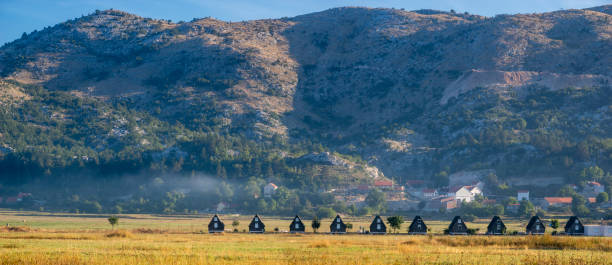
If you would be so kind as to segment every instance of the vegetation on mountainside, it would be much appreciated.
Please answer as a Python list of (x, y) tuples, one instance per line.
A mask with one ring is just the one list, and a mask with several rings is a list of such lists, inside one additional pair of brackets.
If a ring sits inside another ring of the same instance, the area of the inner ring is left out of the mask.
[[(612, 195), (612, 90), (609, 83), (609, 13), (581, 10), (487, 18), (473, 15), (442, 12), (355, 8), (342, 8), (286, 19), (229, 23), (208, 18), (181, 23), (143, 18), (115, 10), (101, 11), (26, 35), (0, 48), (0, 195), (14, 195), (26, 186), (35, 197), (18, 207), (34, 207), (33, 199), (50, 202), (43, 207), (67, 211), (159, 212), (172, 213), (215, 208), (220, 201), (236, 209), (257, 209), (261, 212), (294, 213), (310, 216), (335, 212), (361, 214), (385, 211), (384, 194), (371, 193), (364, 208), (349, 207), (321, 191), (373, 181), (367, 169), (372, 165), (402, 185), (405, 179), (425, 179), (434, 187), (448, 186), (452, 173), (492, 168), (496, 174), (486, 179), (487, 189), (499, 196), (514, 196), (513, 180), (555, 175), (579, 187), (592, 180), (602, 182)], [(498, 208), (476, 204), (465, 207), (473, 216), (500, 212)], [(326, 151), (344, 162), (315, 161), (304, 157)], [(262, 197), (262, 186), (272, 181), (281, 187), (273, 197)], [(586, 214), (584, 205), (575, 205), (572, 209)], [(465, 74), (477, 71), (483, 80)], [(545, 191), (562, 191), (561, 184)]]

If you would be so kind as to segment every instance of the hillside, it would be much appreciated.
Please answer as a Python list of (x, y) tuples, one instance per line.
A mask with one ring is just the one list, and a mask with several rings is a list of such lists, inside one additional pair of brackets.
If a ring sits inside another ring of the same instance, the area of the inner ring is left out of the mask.
[(582, 181), (577, 174), (585, 167), (597, 166), (612, 172), (612, 24), (611, 5), (581, 10), (568, 10), (537, 14), (501, 15), (490, 17), (425, 10), (415, 11), (345, 7), (295, 17), (230, 23), (209, 18), (177, 23), (140, 17), (116, 10), (100, 11), (28, 34), (0, 48), (0, 182), (9, 187), (32, 183), (68, 183), (74, 180), (113, 179), (129, 176), (212, 175), (215, 180), (242, 183), (267, 179), (293, 189), (313, 191), (389, 178), (402, 182), (408, 179), (425, 179), (440, 187), (449, 183), (446, 175), (463, 171), (494, 170), (502, 183), (516, 178), (563, 177), (568, 184)]

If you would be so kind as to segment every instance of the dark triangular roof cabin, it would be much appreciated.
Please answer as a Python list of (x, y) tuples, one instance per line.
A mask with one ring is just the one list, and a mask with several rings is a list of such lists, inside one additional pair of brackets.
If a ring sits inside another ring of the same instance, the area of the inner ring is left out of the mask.
[(379, 215), (376, 215), (370, 226), (370, 230), (369, 232), (373, 234), (385, 234), (386, 232), (386, 225), (385, 225), (383, 220), (382, 219)]
[(290, 232), (293, 233), (304, 233), (305, 231), (305, 227), (303, 223), (298, 215), (296, 215), (292, 222), (290, 226)]
[(427, 227), (423, 220), (420, 216), (415, 216), (410, 226), (409, 227), (409, 234), (427, 234)]
[(584, 227), (583, 225), (577, 216), (572, 216), (568, 221), (565, 226), (565, 233), (569, 235), (584, 235)]
[(468, 229), (465, 223), (460, 216), (455, 216), (448, 228), (448, 231), (450, 235), (466, 235)]
[(538, 216), (533, 216), (526, 227), (526, 233), (529, 234), (544, 234), (545, 232), (545, 226)]
[(252, 233), (264, 233), (265, 231), (265, 224), (262, 222), (260, 217), (256, 214), (249, 225), (249, 232)]
[(487, 228), (487, 232), (485, 233), (488, 235), (502, 235), (506, 233), (506, 227), (502, 220), (499, 216), (494, 216), (491, 221)]
[(208, 225), (208, 229), (209, 233), (220, 233), (224, 232), (224, 224), (216, 214), (215, 214)]
[(346, 224), (344, 223), (339, 215), (337, 215), (333, 220), (331, 224), (330, 225), (330, 232), (333, 234), (341, 234), (346, 233)]

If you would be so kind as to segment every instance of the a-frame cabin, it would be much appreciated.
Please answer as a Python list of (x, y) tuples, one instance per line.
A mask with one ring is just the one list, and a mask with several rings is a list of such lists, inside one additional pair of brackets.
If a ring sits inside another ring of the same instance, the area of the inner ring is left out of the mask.
[(488, 235), (502, 235), (506, 233), (506, 227), (502, 220), (499, 216), (494, 216), (491, 221), (487, 228), (487, 232), (485, 233)]
[(339, 215), (337, 215), (333, 220), (331, 224), (330, 225), (330, 233), (335, 234), (342, 234), (346, 233), (346, 224), (344, 223)]
[(262, 222), (260, 217), (256, 214), (249, 225), (249, 233), (264, 233), (265, 231), (265, 224)]
[(569, 235), (584, 235), (584, 226), (581, 222), (577, 216), (572, 216), (568, 221), (565, 226), (565, 233)]
[(428, 229), (422, 218), (419, 216), (415, 216), (412, 222), (409, 227), (409, 234), (420, 234), (424, 235), (427, 234), (427, 229)]
[(467, 235), (467, 231), (468, 229), (465, 223), (460, 216), (455, 216), (448, 228), (448, 233), (451, 235)]
[(383, 220), (382, 219), (379, 215), (376, 215), (372, 222), (370, 226), (370, 231), (368, 231), (372, 234), (386, 234), (386, 225), (385, 225)]
[(526, 234), (539, 235), (541, 235), (545, 233), (545, 226), (542, 222), (538, 216), (533, 216), (526, 227)]
[(305, 231), (305, 227), (303, 223), (298, 215), (297, 214), (290, 225), (290, 232), (293, 233), (304, 233)]
[(215, 214), (208, 225), (208, 229), (209, 233), (223, 233), (224, 231), (224, 224), (216, 214)]

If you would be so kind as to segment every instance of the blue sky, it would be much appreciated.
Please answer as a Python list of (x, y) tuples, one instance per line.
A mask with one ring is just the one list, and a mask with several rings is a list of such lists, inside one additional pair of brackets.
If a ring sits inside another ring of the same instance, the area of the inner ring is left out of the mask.
[(407, 10), (428, 9), (446, 10), (454, 9), (458, 11), (488, 16), (499, 14), (532, 13), (574, 8), (583, 8), (608, 4), (612, 4), (612, 0), (433, 0), (424, 1), (410, 0), (303, 0), (299, 1), (283, 0), (132, 0), (0, 0), (0, 45), (20, 37), (23, 32), (29, 32), (59, 23), (72, 18), (91, 13), (97, 9), (102, 10), (112, 8), (122, 10), (145, 17), (169, 19), (176, 21), (210, 16), (227, 21), (235, 21), (268, 18), (290, 17), (296, 15), (319, 11), (335, 7), (347, 6), (390, 7), (403, 8)]

